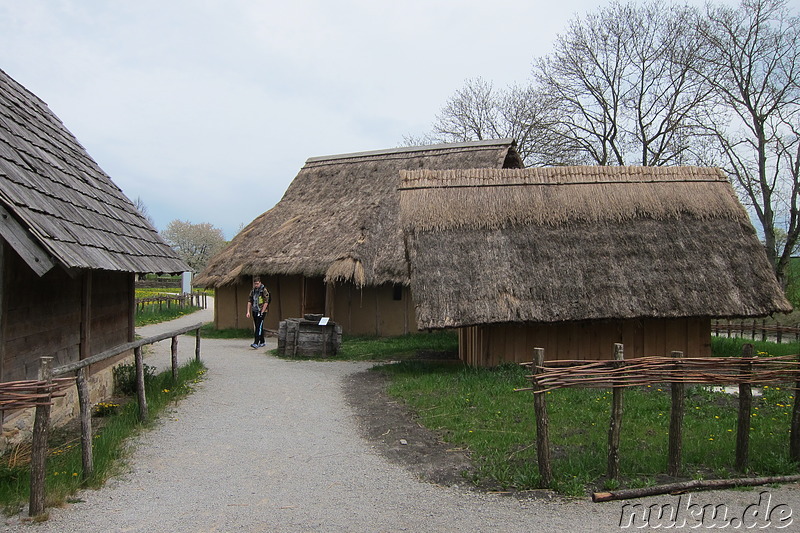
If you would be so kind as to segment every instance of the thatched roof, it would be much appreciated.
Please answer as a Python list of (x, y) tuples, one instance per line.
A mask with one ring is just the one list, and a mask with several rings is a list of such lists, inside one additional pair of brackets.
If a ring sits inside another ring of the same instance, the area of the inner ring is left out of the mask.
[(5, 221), (0, 227), (0, 234), (40, 276), (59, 262), (65, 269), (94, 269), (131, 272), (177, 272), (189, 270), (89, 155), (76, 139), (42, 101), (0, 70), (0, 213)]
[(406, 238), (418, 323), (420, 328), (440, 328), (495, 323), (554, 322), (603, 319), (681, 317), (751, 317), (792, 310), (774, 277), (761, 243), (722, 171), (708, 168), (564, 167), (515, 170), (421, 171), (401, 172), (401, 220)]
[(195, 278), (195, 285), (214, 287), (235, 283), (241, 276), (269, 274), (324, 276), (327, 281), (351, 281), (360, 286), (387, 283), (409, 283), (401, 230), (398, 223), (399, 171), (403, 169), (491, 168), (518, 167), (522, 164), (511, 139), (413, 147), (322, 157), (309, 158), (278, 204), (257, 218), (235, 237), (228, 246), (213, 258), (203, 272)]

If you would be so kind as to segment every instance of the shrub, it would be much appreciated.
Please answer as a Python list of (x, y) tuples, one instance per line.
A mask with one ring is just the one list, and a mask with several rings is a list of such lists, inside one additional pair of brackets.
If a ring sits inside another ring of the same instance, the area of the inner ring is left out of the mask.
[[(135, 363), (125, 363), (114, 367), (113, 372), (114, 390), (117, 395), (133, 396), (136, 392), (136, 367)], [(155, 367), (143, 364), (145, 387), (155, 376)]]

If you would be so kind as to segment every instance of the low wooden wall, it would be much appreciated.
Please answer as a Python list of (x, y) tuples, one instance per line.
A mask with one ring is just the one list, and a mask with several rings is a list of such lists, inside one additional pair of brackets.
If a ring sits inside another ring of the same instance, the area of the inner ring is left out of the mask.
[(654, 319), (538, 324), (503, 324), (467, 327), (459, 329), (459, 356), (467, 365), (489, 367), (508, 362), (529, 362), (532, 358), (532, 346), (543, 347), (548, 360), (584, 360), (607, 359), (611, 357), (608, 347), (620, 342), (625, 345), (628, 357), (640, 357), (646, 355), (667, 356), (673, 351), (680, 351), (697, 358), (711, 355), (710, 335), (712, 322), (706, 318), (678, 318), (674, 319)]

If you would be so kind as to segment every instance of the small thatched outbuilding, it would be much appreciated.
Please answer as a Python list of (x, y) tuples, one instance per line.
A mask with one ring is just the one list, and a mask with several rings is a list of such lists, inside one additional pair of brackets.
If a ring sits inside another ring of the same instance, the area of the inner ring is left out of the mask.
[(252, 276), (259, 275), (273, 296), (265, 327), (276, 330), (280, 320), (311, 313), (328, 315), (350, 334), (397, 335), (416, 330), (401, 228), (398, 223), (399, 171), (417, 169), (518, 168), (523, 165), (511, 139), (401, 148), (313, 158), (308, 159), (278, 204), (257, 218), (235, 237), (227, 247), (213, 258), (195, 280), (195, 285), (215, 288), (215, 323), (218, 328), (248, 328), (252, 323), (245, 315)]
[[(54, 357), (53, 367), (75, 362), (134, 339), (135, 294), (133, 285), (136, 272), (181, 272), (188, 269), (72, 135), (42, 101), (0, 70), (0, 382), (36, 379), (41, 357)], [(0, 452), (6, 443), (18, 437), (28, 425), (30, 417), (21, 411), (0, 411)], [(111, 373), (109, 366), (131, 354), (122, 354), (120, 358), (91, 366), (89, 379), (93, 399), (110, 396)], [(53, 413), (57, 422), (58, 415), (69, 416), (70, 396)]]
[(626, 356), (665, 355), (676, 349), (694, 357), (710, 354), (710, 320), (714, 317), (759, 317), (792, 310), (775, 278), (757, 235), (723, 172), (711, 168), (563, 167), (516, 170), (414, 171), (401, 173), (401, 221), (405, 235), (419, 328), (460, 328), (461, 359), (472, 365), (494, 365), (506, 361), (531, 361), (533, 347), (544, 347), (547, 359), (600, 359), (612, 356), (614, 343), (624, 343)]

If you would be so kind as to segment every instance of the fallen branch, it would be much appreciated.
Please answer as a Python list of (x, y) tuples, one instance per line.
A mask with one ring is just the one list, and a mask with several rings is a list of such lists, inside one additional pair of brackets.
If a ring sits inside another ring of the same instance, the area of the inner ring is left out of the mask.
[(710, 480), (693, 480), (662, 485), (632, 489), (625, 489), (609, 492), (596, 492), (592, 494), (592, 502), (598, 502), (645, 497), (655, 495), (701, 489), (724, 489), (747, 486), (755, 486), (776, 483), (788, 483), (800, 481), (800, 475), (791, 475), (787, 476), (775, 476)]

